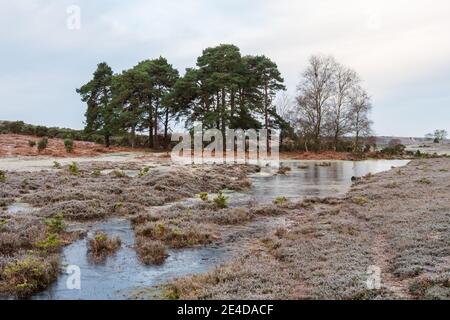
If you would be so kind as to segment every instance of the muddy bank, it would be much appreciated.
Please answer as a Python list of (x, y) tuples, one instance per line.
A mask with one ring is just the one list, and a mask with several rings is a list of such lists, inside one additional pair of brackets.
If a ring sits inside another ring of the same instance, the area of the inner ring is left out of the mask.
[[(450, 299), (448, 263), (450, 252), (450, 159), (436, 159), (416, 160), (404, 167), (374, 175), (369, 175), (357, 181), (345, 197), (333, 199), (311, 199), (299, 202), (287, 202), (279, 206), (284, 213), (285, 224), (271, 233), (253, 240), (252, 245), (243, 247), (237, 252), (234, 260), (219, 267), (213, 272), (177, 280), (166, 286), (167, 296), (185, 299), (387, 299)], [(381, 269), (381, 290), (369, 290), (367, 286), (368, 272), (374, 266)]]

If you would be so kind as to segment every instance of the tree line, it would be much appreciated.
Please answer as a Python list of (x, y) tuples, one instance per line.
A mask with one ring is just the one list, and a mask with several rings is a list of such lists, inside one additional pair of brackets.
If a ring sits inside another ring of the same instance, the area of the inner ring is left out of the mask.
[(192, 129), (194, 121), (201, 121), (205, 129), (217, 128), (225, 134), (226, 129), (264, 129), (280, 131), (283, 146), (301, 150), (340, 149), (353, 136), (351, 148), (356, 151), (362, 143), (362, 139), (370, 134), (371, 123), (369, 116), (371, 105), (369, 96), (362, 86), (361, 81), (356, 72), (338, 63), (333, 57), (312, 56), (297, 89), (297, 96), (293, 102), (288, 98), (277, 101), (276, 96), (286, 97), (284, 80), (275, 62), (263, 55), (242, 55), (239, 48), (233, 45), (224, 44), (205, 49), (197, 59), (195, 67), (188, 68), (182, 76), (164, 57), (142, 61), (132, 68), (117, 74), (104, 62), (98, 64), (92, 79), (76, 90), (87, 105), (85, 128), (86, 133), (103, 135), (106, 146), (110, 145), (112, 137), (125, 135), (133, 147), (146, 136), (146, 146), (153, 148), (167, 148), (170, 142), (171, 124), (183, 122), (187, 129)]

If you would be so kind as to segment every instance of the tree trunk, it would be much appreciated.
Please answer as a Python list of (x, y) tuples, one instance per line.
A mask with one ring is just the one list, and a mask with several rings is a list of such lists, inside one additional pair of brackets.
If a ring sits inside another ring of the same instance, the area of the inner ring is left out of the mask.
[(104, 139), (105, 137), (105, 145), (108, 149), (110, 146), (110, 136), (109, 134), (105, 134)]
[(135, 148), (136, 132), (136, 126), (133, 126), (131, 129), (131, 147), (134, 148)]
[(168, 138), (168, 134), (169, 116), (169, 110), (167, 107), (165, 114), (164, 132), (164, 147), (167, 149), (169, 143)]

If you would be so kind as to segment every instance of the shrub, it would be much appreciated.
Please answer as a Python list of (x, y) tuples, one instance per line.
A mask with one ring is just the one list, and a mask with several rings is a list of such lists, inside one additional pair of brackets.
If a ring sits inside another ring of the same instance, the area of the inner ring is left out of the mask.
[(61, 169), (62, 167), (60, 163), (56, 161), (54, 161), (53, 164), (53, 168), (57, 169)]
[(64, 222), (64, 217), (62, 213), (58, 213), (52, 218), (45, 220), (45, 224), (46, 224), (50, 233), (59, 233), (65, 230), (66, 226)]
[(37, 248), (38, 248), (45, 251), (52, 251), (59, 248), (61, 246), (61, 242), (59, 238), (58, 234), (52, 233), (50, 234), (49, 234), (45, 240), (38, 242), (35, 244)]
[(137, 251), (142, 262), (147, 265), (162, 265), (168, 256), (166, 247), (163, 242), (159, 241), (150, 240), (140, 237), (137, 241)]
[(125, 178), (126, 176), (125, 172), (122, 170), (116, 170), (115, 169), (114, 174), (117, 178)]
[(0, 182), (5, 182), (6, 180), (6, 175), (5, 171), (1, 170), (0, 171)]
[(71, 162), (73, 163), (69, 165), (69, 172), (73, 175), (77, 175), (75, 176), (79, 175), (79, 171), (78, 166), (76, 162)]
[(222, 192), (222, 190), (215, 199), (214, 197), (214, 202), (218, 208), (222, 208), (221, 209), (229, 207), (228, 206), (228, 197), (224, 196)]
[(2, 277), (5, 282), (5, 287), (6, 291), (21, 298), (27, 297), (36, 292), (45, 288), (56, 279), (59, 271), (59, 263), (57, 258), (53, 257), (45, 259), (40, 257), (27, 256), (21, 260), (18, 260), (7, 265), (3, 271)]
[(33, 148), (34, 147), (36, 146), (36, 142), (32, 140), (29, 140), (28, 143), (29, 147)]
[(109, 238), (107, 234), (103, 232), (96, 232), (93, 238), (88, 241), (88, 252), (95, 258), (103, 258), (116, 252), (120, 248), (121, 244), (121, 239), (117, 237), (115, 238)]
[(42, 138), (42, 139), (38, 141), (37, 146), (39, 152), (41, 152), (47, 148), (48, 144), (48, 139), (46, 138)]
[(416, 181), (421, 184), (430, 185), (431, 183), (431, 181), (430, 180), (426, 178), (423, 178), (419, 180)]
[(139, 177), (142, 177), (149, 173), (150, 169), (149, 167), (145, 167), (141, 169), (139, 173)]
[(48, 135), (48, 128), (47, 128), (44, 126), (36, 126), (35, 129), (35, 135), (37, 135), (39, 137), (44, 137)]
[(357, 197), (352, 198), (352, 202), (358, 205), (362, 205), (361, 206), (366, 204), (370, 201), (365, 197), (361, 196), (357, 196)]
[(68, 153), (72, 153), (74, 149), (74, 143), (72, 139), (65, 139), (64, 141), (64, 145), (66, 150)]
[(287, 202), (287, 198), (282, 196), (281, 197), (277, 197), (274, 201), (274, 204), (278, 205), (282, 205), (286, 203)]
[(205, 202), (209, 200), (209, 196), (207, 192), (203, 192), (199, 194), (199, 198), (203, 201)]

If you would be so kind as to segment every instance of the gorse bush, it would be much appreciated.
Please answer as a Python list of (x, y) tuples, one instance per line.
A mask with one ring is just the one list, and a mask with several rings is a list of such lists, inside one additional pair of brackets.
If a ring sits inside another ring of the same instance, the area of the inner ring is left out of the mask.
[(68, 153), (72, 153), (74, 150), (74, 141), (71, 139), (65, 139), (64, 141), (64, 145), (66, 150)]
[(48, 138), (45, 137), (40, 140), (39, 140), (37, 144), (38, 152), (41, 152), (47, 148), (48, 144)]

